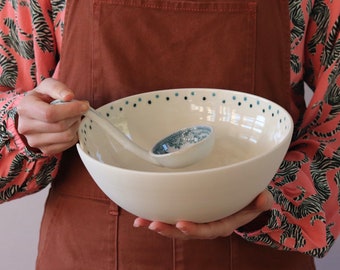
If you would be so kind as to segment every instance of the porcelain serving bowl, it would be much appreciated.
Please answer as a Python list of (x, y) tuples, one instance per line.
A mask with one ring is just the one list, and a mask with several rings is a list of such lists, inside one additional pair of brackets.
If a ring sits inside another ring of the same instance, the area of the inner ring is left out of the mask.
[(149, 92), (120, 99), (96, 109), (111, 121), (126, 135), (145, 149), (149, 149), (161, 138), (177, 130), (194, 125), (208, 125), (214, 128), (215, 143), (212, 152), (204, 159), (193, 165), (178, 169), (160, 167), (149, 163), (135, 156), (105, 134), (97, 124), (86, 117), (82, 120), (79, 130), (79, 141), (77, 148), (82, 161), (94, 180), (106, 195), (120, 206), (135, 215), (146, 219), (172, 223), (181, 220), (200, 222), (208, 222), (220, 219), (234, 213), (249, 204), (260, 192), (264, 190), (277, 171), (287, 151), (293, 131), (293, 122), (288, 112), (276, 103), (254, 95), (229, 90), (196, 88), (192, 89), (182, 88)]

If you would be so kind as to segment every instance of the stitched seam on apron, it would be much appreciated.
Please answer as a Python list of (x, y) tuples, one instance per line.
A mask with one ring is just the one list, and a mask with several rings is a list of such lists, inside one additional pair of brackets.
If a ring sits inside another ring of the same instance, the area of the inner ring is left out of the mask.
[(175, 270), (176, 270), (176, 239), (172, 239), (172, 245), (173, 249), (172, 247), (173, 252), (172, 253), (173, 257), (172, 264), (173, 264), (172, 269)]
[[(163, 5), (149, 4), (133, 3), (119, 2), (112, 3), (112, 5), (128, 6), (140, 8), (146, 8), (159, 9), (172, 11), (176, 11), (203, 12), (223, 12), (238, 13), (247, 11), (248, 12), (255, 12), (255, 8), (256, 4), (255, 2), (250, 2), (244, 5), (240, 8), (233, 7), (231, 6), (223, 8), (221, 7), (216, 6), (219, 5), (223, 5), (223, 3), (209, 3), (209, 6), (206, 8), (191, 8), (180, 5), (179, 7)], [(206, 3), (198, 3), (201, 4), (201, 5)], [(184, 3), (184, 5), (186, 4), (188, 3)]]
[(63, 191), (56, 190), (55, 187), (53, 191), (53, 192), (58, 193), (61, 195), (59, 196), (70, 197), (82, 199), (87, 199), (97, 201), (105, 202), (109, 202), (110, 200), (109, 198), (101, 197), (90, 194), (77, 194), (70, 192), (70, 193)]
[(117, 270), (118, 270), (118, 268), (119, 262), (118, 264), (119, 256), (118, 251), (119, 245), (118, 241), (119, 237), (118, 238), (119, 232), (119, 217), (117, 213), (117, 216), (115, 218), (115, 225), (114, 223), (115, 229), (115, 242), (114, 246), (115, 244), (114, 258), (115, 262), (114, 269)]

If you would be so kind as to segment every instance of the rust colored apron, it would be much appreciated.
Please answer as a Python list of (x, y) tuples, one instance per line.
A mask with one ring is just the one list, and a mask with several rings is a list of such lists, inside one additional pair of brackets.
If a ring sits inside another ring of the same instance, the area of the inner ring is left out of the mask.
[[(294, 109), (291, 103), (289, 76), (290, 42), (288, 6), (288, 0), (215, 1), (211, 0), (179, 1), (163, 0), (68, 0), (60, 67), (60, 79), (76, 92), (77, 98), (89, 100), (92, 106), (97, 107), (113, 100), (137, 93), (162, 89), (186, 87), (203, 87), (231, 89), (255, 93), (279, 103), (294, 114)], [(312, 258), (296, 252), (285, 252), (249, 243), (235, 235), (213, 240), (198, 240), (182, 241), (165, 238), (146, 229), (137, 229), (132, 226), (135, 217), (118, 207), (101, 192), (86, 171), (74, 148), (65, 152), (58, 179), (53, 183), (45, 208), (41, 229), (37, 270), (114, 270), (154, 270), (217, 270), (221, 269), (246, 270), (315, 269)]]

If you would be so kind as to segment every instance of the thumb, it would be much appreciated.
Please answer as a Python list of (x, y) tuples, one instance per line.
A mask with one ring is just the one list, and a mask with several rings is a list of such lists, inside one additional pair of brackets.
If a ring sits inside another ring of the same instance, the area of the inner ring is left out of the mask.
[(75, 98), (74, 97), (74, 92), (63, 83), (55, 79), (50, 78), (46, 78), (48, 79), (43, 80), (35, 89), (36, 92), (42, 95), (47, 97), (49, 99), (56, 100), (56, 99), (64, 101), (70, 101)]
[(259, 212), (263, 212), (271, 209), (274, 202), (274, 199), (272, 195), (268, 190), (265, 190), (261, 193), (260, 193), (254, 201), (253, 204), (253, 206), (256, 210), (257, 208)]

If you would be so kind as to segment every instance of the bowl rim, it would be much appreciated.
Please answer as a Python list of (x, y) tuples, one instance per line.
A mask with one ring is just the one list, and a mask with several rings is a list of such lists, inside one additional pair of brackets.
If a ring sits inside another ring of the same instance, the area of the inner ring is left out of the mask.
[[(95, 110), (103, 110), (106, 106), (110, 106), (114, 102), (118, 101), (122, 102), (129, 99), (141, 96), (141, 95), (155, 93), (153, 94), (161, 93), (179, 91), (183, 90), (190, 91), (207, 91), (211, 92), (216, 91), (226, 91), (232, 94), (239, 95), (244, 95), (258, 99), (263, 101), (267, 103), (271, 103), (275, 105), (287, 115), (286, 121), (288, 121), (291, 128), (289, 130), (286, 137), (280, 142), (272, 148), (269, 149), (260, 154), (250, 158), (230, 164), (222, 166), (215, 167), (202, 169), (197, 169), (186, 171), (176, 171), (176, 170), (163, 172), (161, 171), (145, 171), (141, 170), (124, 168), (117, 166), (108, 164), (100, 161), (94, 158), (87, 153), (82, 147), (80, 142), (78, 141), (76, 145), (77, 151), (80, 152), (80, 151), (90, 159), (101, 166), (113, 167), (123, 172), (134, 172), (142, 174), (152, 174), (183, 175), (195, 173), (199, 172), (199, 173), (223, 170), (227, 168), (232, 168), (237, 167), (263, 157), (270, 152), (275, 152), (282, 144), (286, 144), (287, 140), (291, 141), (294, 129), (294, 122), (290, 113), (283, 107), (279, 104), (273, 101), (263, 97), (250, 93), (239, 91), (226, 89), (212, 88), (200, 88), (202, 87), (194, 88), (187, 88), (182, 88), (165, 89), (146, 92), (141, 93), (128, 96), (108, 103), (103, 105)], [(81, 132), (80, 131), (82, 125), (81, 123), (77, 132)], [(85, 121), (85, 117), (81, 122), (82, 123)], [(287, 153), (289, 146), (289, 142), (286, 152)]]

